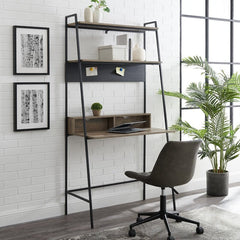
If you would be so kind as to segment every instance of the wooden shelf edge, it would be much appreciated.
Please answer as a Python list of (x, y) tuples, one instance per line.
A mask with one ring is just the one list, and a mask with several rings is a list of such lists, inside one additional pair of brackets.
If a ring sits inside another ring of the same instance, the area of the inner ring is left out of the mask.
[[(112, 64), (116, 63), (116, 64), (120, 63), (125, 64), (136, 64), (157, 65), (162, 63), (159, 61), (132, 61), (116, 60), (112, 60), (104, 61), (102, 60), (84, 59), (79, 60), (83, 63), (96, 64)], [(66, 62), (70, 63), (76, 63), (79, 61), (77, 60), (70, 60)]]
[[(78, 22), (78, 27), (81, 28), (93, 29), (98, 30), (96, 29), (103, 30), (111, 30), (115, 31), (116, 30), (120, 30), (124, 31), (124, 30), (136, 32), (134, 31), (156, 31), (159, 29), (156, 27), (148, 27), (136, 25), (123, 25), (119, 24), (103, 23), (88, 23), (81, 21)], [(71, 27), (75, 27), (75, 23), (70, 23), (66, 26)]]
[[(106, 131), (89, 131), (87, 134), (87, 138), (92, 140), (97, 139), (115, 138), (123, 137), (138, 136), (144, 135), (161, 134), (172, 133), (176, 132), (172, 130), (168, 130), (157, 128), (147, 128), (149, 129), (144, 129), (144, 131), (140, 132), (133, 133), (127, 134), (109, 133)], [(79, 132), (72, 135), (70, 136), (77, 136), (84, 137), (84, 133), (83, 132)]]
[[(121, 117), (128, 116), (126, 117), (137, 116), (147, 116), (151, 114), (149, 113), (134, 113), (128, 114), (128, 113), (126, 114), (111, 114), (107, 115), (93, 116), (94, 115), (85, 116), (86, 120), (93, 119), (107, 118), (116, 117)], [(68, 116), (67, 118), (79, 119), (83, 119), (83, 117), (81, 116)]]

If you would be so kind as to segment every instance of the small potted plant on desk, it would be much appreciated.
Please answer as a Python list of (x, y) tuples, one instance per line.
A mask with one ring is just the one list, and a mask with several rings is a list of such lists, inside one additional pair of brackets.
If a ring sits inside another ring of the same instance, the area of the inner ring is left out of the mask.
[(100, 103), (96, 102), (97, 103), (93, 103), (91, 106), (92, 111), (94, 116), (100, 116), (101, 112), (101, 110), (103, 107)]
[(188, 66), (194, 66), (202, 70), (205, 75), (207, 82), (196, 83), (192, 82), (188, 87), (185, 94), (177, 92), (170, 92), (164, 91), (165, 95), (179, 98), (185, 100), (188, 107), (200, 109), (205, 114), (205, 123), (203, 127), (199, 129), (196, 128), (186, 121), (178, 120), (176, 124), (171, 127), (172, 129), (179, 130), (195, 139), (202, 139), (200, 155), (200, 159), (207, 158), (211, 161), (212, 169), (207, 171), (207, 194), (213, 196), (224, 196), (228, 195), (229, 175), (227, 168), (228, 163), (239, 156), (240, 146), (240, 139), (236, 140), (236, 134), (240, 127), (239, 125), (233, 129), (231, 122), (227, 119), (225, 110), (227, 105), (240, 99), (240, 75), (234, 73), (230, 78), (222, 71), (218, 74), (209, 66), (207, 61), (203, 61), (200, 57), (195, 56), (183, 59), (183, 62)]

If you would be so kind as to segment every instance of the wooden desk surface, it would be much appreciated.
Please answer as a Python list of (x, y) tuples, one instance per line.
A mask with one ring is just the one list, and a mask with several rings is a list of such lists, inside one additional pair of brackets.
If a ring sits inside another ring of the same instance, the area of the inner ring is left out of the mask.
[[(140, 132), (126, 134), (114, 133), (110, 133), (106, 131), (91, 131), (87, 132), (87, 135), (88, 139), (97, 139), (114, 138), (124, 137), (133, 136), (145, 135), (158, 134), (171, 133), (176, 132), (172, 130), (168, 130), (157, 128), (145, 128), (144, 131)], [(83, 132), (73, 134), (76, 136), (84, 136)]]

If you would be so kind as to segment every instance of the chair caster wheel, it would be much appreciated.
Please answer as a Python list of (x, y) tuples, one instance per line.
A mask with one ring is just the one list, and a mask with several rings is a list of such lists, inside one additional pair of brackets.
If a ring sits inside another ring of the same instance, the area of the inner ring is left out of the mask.
[(136, 231), (134, 229), (130, 229), (128, 233), (128, 236), (131, 237), (135, 237), (136, 235)]
[(168, 236), (167, 240), (174, 240), (176, 239), (172, 236)]
[(176, 222), (182, 222), (182, 220), (178, 219), (176, 219)]
[(196, 229), (196, 233), (199, 234), (203, 234), (204, 233), (204, 229), (201, 227), (197, 227)]
[(136, 222), (141, 222), (143, 219), (141, 217), (137, 217)]

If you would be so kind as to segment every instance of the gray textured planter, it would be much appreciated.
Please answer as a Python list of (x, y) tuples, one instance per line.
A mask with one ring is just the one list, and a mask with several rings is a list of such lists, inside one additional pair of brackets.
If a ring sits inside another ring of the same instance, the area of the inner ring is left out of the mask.
[(229, 183), (229, 172), (227, 171), (223, 173), (214, 173), (213, 170), (208, 170), (206, 174), (207, 176), (207, 195), (214, 196), (226, 196), (228, 195)]

